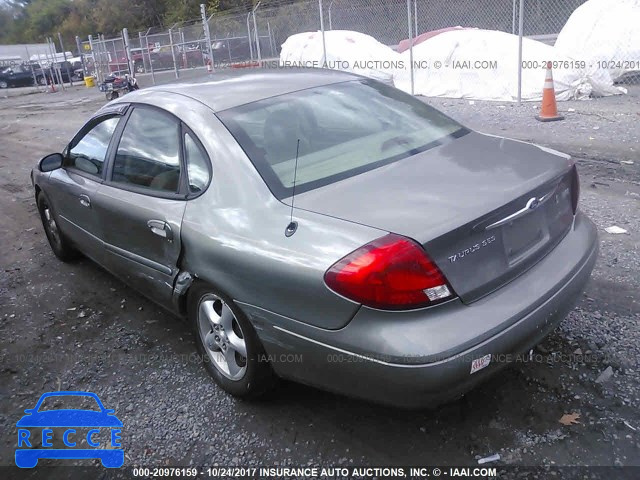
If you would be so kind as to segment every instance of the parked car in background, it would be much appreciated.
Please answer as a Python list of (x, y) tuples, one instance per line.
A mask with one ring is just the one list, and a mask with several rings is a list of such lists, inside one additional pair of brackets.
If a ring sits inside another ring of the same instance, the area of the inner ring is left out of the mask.
[[(215, 62), (230, 63), (251, 60), (252, 56), (252, 48), (253, 50), (253, 58), (257, 58), (257, 53), (254, 41), (251, 46), (248, 37), (235, 37), (212, 42), (212, 53)], [(261, 55), (263, 59), (272, 55), (271, 48), (267, 40), (260, 38)]]
[(202, 52), (199, 45), (190, 45), (185, 48), (179, 50), (178, 54), (182, 66), (188, 68), (202, 67), (205, 63), (204, 58), (206, 58), (207, 54)]
[(11, 87), (34, 86), (34, 76), (33, 69), (36, 68), (36, 73), (35, 78), (38, 83), (44, 83), (44, 78), (43, 73), (39, 70), (39, 65), (22, 64), (14, 66), (6, 67), (0, 71), (0, 88), (4, 89)]
[(84, 56), (84, 70), (81, 62), (79, 66), (74, 64), (74, 74), (81, 79), (87, 76), (95, 75), (96, 66), (92, 56)]
[(53, 63), (53, 66), (48, 66), (44, 68), (40, 68), (36, 70), (36, 75), (40, 84), (44, 84), (43, 79), (46, 79), (46, 84), (51, 84), (53, 72), (53, 82), (56, 84), (60, 83), (57, 73), (58, 69), (63, 82), (68, 83), (77, 78), (72, 64), (67, 61)]
[(144, 56), (149, 54), (146, 53), (146, 48), (145, 50), (141, 49), (131, 49), (132, 58), (134, 65), (134, 69), (136, 73), (145, 73), (145, 60)]
[(71, 64), (73, 75), (77, 77), (82, 78), (83, 76), (82, 74), (78, 74), (78, 71), (83, 72), (82, 63), (81, 61), (74, 61), (69, 63), (71, 63)]
[[(162, 46), (154, 49), (149, 52), (147, 49), (137, 48), (131, 49), (131, 58), (135, 73), (144, 73), (150, 69), (149, 61), (154, 70), (174, 69), (174, 55), (171, 51), (171, 47), (167, 46)], [(175, 47), (175, 61), (179, 68), (192, 68), (204, 65), (203, 56), (200, 50), (196, 44), (196, 47), (190, 46), (186, 48)], [(126, 55), (122, 51), (122, 55), (117, 59), (109, 62), (109, 69), (111, 73), (121, 74), (128, 73), (128, 65)]]
[[(52, 74), (50, 66), (44, 67), (36, 63), (26, 63), (18, 65), (12, 66), (0, 70), (0, 88), (4, 88), (24, 86), (34, 86), (34, 80), (40, 85), (50, 84)], [(59, 83), (58, 77), (55, 71), (59, 70), (62, 78), (63, 82), (67, 83), (72, 80), (76, 80), (83, 77), (82, 63), (78, 62), (63, 62), (55, 62), (53, 65), (54, 72), (53, 73), (54, 83)]]
[(171, 47), (164, 46), (156, 51), (151, 53), (151, 60), (154, 70), (170, 69), (174, 69), (174, 54), (175, 56), (175, 61), (179, 68), (192, 68), (204, 65), (203, 60), (203, 55), (199, 49), (193, 49), (179, 50), (177, 47), (175, 53), (172, 54)]

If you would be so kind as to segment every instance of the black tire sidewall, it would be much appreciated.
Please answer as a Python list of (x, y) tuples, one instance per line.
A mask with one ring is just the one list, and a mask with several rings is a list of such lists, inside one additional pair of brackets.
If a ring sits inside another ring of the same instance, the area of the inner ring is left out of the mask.
[[(49, 199), (44, 192), (41, 191), (38, 195), (36, 201), (41, 221), (42, 222), (46, 237), (53, 252), (59, 259), (66, 262), (74, 259), (77, 255), (77, 253), (60, 229), (58, 218), (53, 208)], [(56, 223), (60, 240), (60, 244), (58, 244), (54, 241), (52, 241), (49, 230), (46, 224), (46, 218), (44, 213), (45, 205), (49, 208), (50, 215), (52, 215)]]
[[(235, 396), (251, 398), (259, 396), (272, 387), (274, 380), (272, 371), (261, 343), (253, 327), (244, 314), (235, 304), (231, 298), (216, 288), (201, 282), (197, 282), (190, 289), (188, 295), (188, 316), (194, 332), (197, 349), (205, 367), (216, 383), (225, 391)], [(200, 300), (207, 294), (213, 294), (224, 300), (233, 312), (242, 330), (247, 350), (247, 369), (242, 379), (235, 381), (224, 376), (215, 366), (206, 352), (200, 333), (198, 322), (198, 309)]]

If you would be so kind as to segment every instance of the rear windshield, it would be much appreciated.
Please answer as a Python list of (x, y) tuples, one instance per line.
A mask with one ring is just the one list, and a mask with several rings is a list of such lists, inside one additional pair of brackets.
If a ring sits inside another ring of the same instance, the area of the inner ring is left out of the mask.
[[(307, 191), (359, 174), (422, 152), (467, 132), (462, 126), (440, 112), (408, 94), (375, 81), (363, 80), (328, 85), (274, 97), (234, 108), (218, 113), (219, 117), (244, 150), (275, 196), (280, 199), (292, 196), (295, 173), (296, 193)], [(298, 158), (296, 171), (296, 153)]]

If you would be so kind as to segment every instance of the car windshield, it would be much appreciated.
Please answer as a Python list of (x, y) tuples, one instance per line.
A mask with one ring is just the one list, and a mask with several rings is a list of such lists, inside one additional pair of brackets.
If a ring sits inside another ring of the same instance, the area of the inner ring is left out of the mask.
[(100, 407), (94, 398), (90, 396), (80, 395), (59, 395), (55, 396), (50, 396), (45, 398), (38, 409), (39, 412), (66, 409), (97, 411), (101, 411)]
[(419, 100), (398, 90), (372, 80), (361, 80), (328, 85), (274, 97), (219, 112), (218, 116), (241, 146), (276, 197), (281, 199), (292, 195), (295, 175), (297, 194), (395, 162), (437, 146), (450, 139), (463, 135), (467, 130), (450, 118)]

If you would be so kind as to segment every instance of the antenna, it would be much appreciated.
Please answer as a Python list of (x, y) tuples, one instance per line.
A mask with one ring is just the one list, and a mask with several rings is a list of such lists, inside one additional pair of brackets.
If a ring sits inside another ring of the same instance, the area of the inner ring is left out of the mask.
[(285, 236), (290, 237), (297, 231), (298, 223), (293, 221), (293, 213), (294, 207), (295, 195), (297, 176), (297, 170), (299, 154), (300, 140), (298, 137), (297, 141), (295, 162), (294, 171), (293, 187), (291, 203), (290, 216), (290, 222), (285, 230)]

